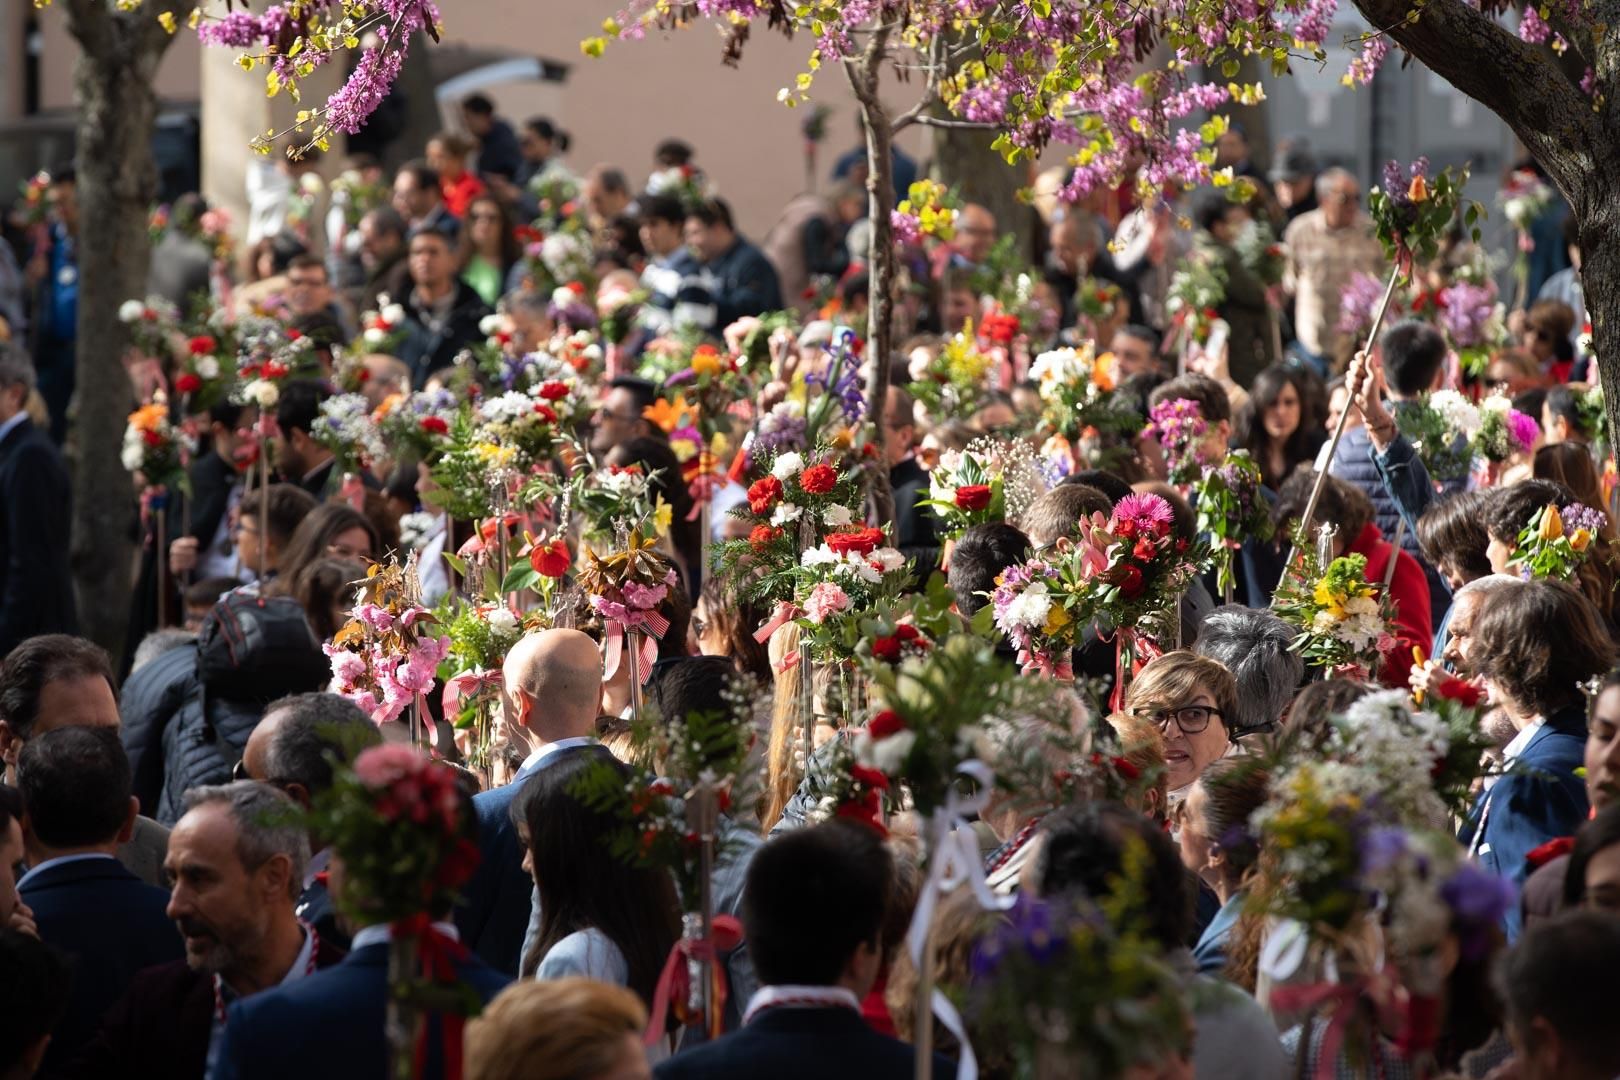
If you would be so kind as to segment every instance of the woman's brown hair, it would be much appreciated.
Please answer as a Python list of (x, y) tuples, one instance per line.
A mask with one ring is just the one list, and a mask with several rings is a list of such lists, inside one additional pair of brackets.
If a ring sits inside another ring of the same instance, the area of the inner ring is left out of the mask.
[(1544, 716), (1582, 700), (1582, 686), (1590, 679), (1608, 671), (1615, 661), (1616, 649), (1609, 627), (1595, 605), (1573, 585), (1561, 581), (1537, 580), (1495, 596), (1476, 619), (1473, 628), (1475, 665), (1523, 711)]
[(1222, 723), (1235, 712), (1237, 696), (1236, 682), (1229, 670), (1217, 661), (1185, 650), (1177, 650), (1155, 658), (1142, 668), (1130, 685), (1126, 700), (1127, 710), (1134, 713), (1180, 707), (1195, 695), (1200, 687), (1206, 688), (1213, 697), (1217, 708), (1222, 712)]

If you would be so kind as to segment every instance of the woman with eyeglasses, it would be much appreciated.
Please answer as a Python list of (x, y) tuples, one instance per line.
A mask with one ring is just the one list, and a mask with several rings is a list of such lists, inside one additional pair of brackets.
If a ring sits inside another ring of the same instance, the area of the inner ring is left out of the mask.
[(503, 294), (508, 274), (522, 256), (522, 250), (515, 233), (510, 215), (502, 202), (491, 195), (479, 195), (468, 205), (462, 237), (460, 277), (492, 308)]
[(1209, 764), (1227, 754), (1231, 744), (1226, 721), (1236, 706), (1236, 682), (1228, 669), (1216, 661), (1185, 651), (1174, 651), (1150, 661), (1133, 679), (1127, 695), (1127, 711), (1154, 722), (1164, 738), (1168, 785), (1172, 802), (1178, 801)]

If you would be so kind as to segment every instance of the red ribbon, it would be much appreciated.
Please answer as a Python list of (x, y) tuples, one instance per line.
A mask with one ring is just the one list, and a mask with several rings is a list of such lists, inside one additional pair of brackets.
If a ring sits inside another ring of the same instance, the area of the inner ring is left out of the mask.
[(1410, 1058), (1433, 1048), (1438, 1043), (1441, 1010), (1439, 996), (1414, 994), (1408, 998), (1397, 1043), (1397, 1049), (1403, 1058)]
[(364, 509), (366, 489), (360, 477), (354, 473), (343, 473), (340, 489), (340, 496), (357, 512), (363, 513)]
[[(454, 962), (467, 957), (467, 950), (460, 942), (436, 929), (427, 913), (420, 913), (392, 923), (391, 930), (395, 937), (415, 937), (423, 972), (428, 981), (443, 984), (452, 984), (458, 981)], [(463, 1066), (463, 1036), (466, 1017), (456, 1013), (442, 1010), (439, 1014), (445, 1080), (461, 1080)], [(419, 1031), (415, 1049), (415, 1071), (417, 1076), (425, 1075), (428, 1040), (428, 1026), (424, 1021)]]
[(762, 644), (766, 643), (777, 630), (787, 623), (803, 615), (803, 611), (789, 601), (780, 601), (770, 619), (755, 632), (754, 636), (756, 641)]
[(1334, 1080), (1340, 1049), (1349, 1023), (1363, 994), (1372, 984), (1366, 977), (1343, 983), (1323, 983), (1304, 986), (1286, 986), (1274, 988), (1271, 993), (1271, 1007), (1274, 1012), (1312, 1012), (1331, 1002), (1334, 1006), (1317, 1055), (1316, 1080)]
[(1151, 660), (1162, 655), (1162, 651), (1152, 639), (1141, 636), (1133, 628), (1118, 628), (1115, 634), (1116, 654), (1114, 687), (1110, 697), (1110, 712), (1117, 712), (1123, 709), (1127, 690), (1126, 667), (1127, 650), (1130, 656), (1129, 674), (1133, 677)]
[[(724, 914), (713, 917), (711, 935), (708, 939), (680, 938), (672, 948), (655, 988), (649, 1024), (644, 1037), (645, 1046), (654, 1046), (665, 1033), (671, 1002), (685, 1002), (690, 997), (691, 987), (688, 960), (696, 960), (710, 963), (713, 974), (714, 1014), (717, 1023), (722, 1014), (727, 995), (727, 986), (719, 960), (719, 954), (734, 951), (743, 941), (743, 932), (740, 920)], [(711, 1029), (711, 1037), (717, 1037), (721, 1032)]]

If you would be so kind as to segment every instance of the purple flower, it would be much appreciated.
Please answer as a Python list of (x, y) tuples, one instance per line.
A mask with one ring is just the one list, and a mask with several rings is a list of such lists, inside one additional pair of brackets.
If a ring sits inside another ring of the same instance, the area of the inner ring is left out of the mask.
[(1477, 959), (1485, 955), (1491, 947), (1492, 931), (1503, 916), (1517, 902), (1516, 888), (1511, 880), (1486, 871), (1471, 862), (1464, 862), (1441, 887), (1440, 895), (1450, 909), (1457, 928), (1463, 955), (1469, 959)]
[(1541, 430), (1538, 422), (1530, 416), (1515, 409), (1510, 409), (1507, 418), (1508, 431), (1521, 452), (1529, 452), (1540, 437)]
[(1360, 838), (1361, 871), (1365, 875), (1375, 874), (1389, 868), (1408, 848), (1406, 832), (1401, 827), (1373, 827)]
[(1596, 510), (1579, 503), (1573, 503), (1561, 508), (1560, 513), (1567, 534), (1582, 528), (1595, 535), (1601, 534), (1608, 526), (1608, 518), (1602, 511)]
[(1381, 300), (1385, 284), (1373, 275), (1360, 271), (1354, 271), (1341, 293), (1340, 300), (1341, 312), (1335, 328), (1339, 333), (1354, 334), (1371, 325), (1374, 312)]
[(1493, 287), (1458, 281), (1439, 292), (1444, 305), (1440, 312), (1440, 322), (1454, 345), (1460, 349), (1484, 344), (1484, 328), (1494, 312), (1495, 291)]

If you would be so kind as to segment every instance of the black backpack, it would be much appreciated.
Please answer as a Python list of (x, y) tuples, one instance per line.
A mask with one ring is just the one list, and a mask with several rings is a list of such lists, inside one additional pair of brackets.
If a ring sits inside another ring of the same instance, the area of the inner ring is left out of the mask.
[(267, 702), (289, 694), (322, 690), (330, 680), (330, 665), (309, 625), (301, 605), (291, 598), (278, 596), (267, 597), (236, 590), (223, 596), (205, 617), (198, 635), (198, 677), (207, 694), (231, 700)]

